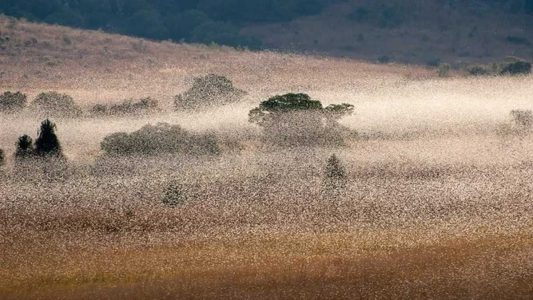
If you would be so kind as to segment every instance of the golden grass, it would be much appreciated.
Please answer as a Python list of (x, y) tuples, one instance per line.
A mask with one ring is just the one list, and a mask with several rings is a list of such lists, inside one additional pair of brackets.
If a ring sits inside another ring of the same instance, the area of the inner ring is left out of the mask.
[(125, 243), (118, 247), (61, 250), (59, 245), (51, 246), (57, 250), (43, 253), (33, 250), (30, 257), (12, 270), (3, 270), (0, 292), (4, 297), (49, 299), (112, 298), (225, 298), (270, 299), (274, 298), (337, 299), (371, 298), (380, 299), (474, 298), (479, 299), (525, 299), (533, 293), (533, 277), (531, 261), (533, 250), (533, 236), (525, 234), (487, 235), (464, 238), (450, 236), (428, 243), (424, 236), (433, 233), (417, 231), (396, 231), (389, 234), (410, 239), (412, 243), (396, 244), (384, 234), (298, 234), (294, 235), (280, 234), (216, 240), (181, 242), (175, 241), (166, 246), (129, 246)]

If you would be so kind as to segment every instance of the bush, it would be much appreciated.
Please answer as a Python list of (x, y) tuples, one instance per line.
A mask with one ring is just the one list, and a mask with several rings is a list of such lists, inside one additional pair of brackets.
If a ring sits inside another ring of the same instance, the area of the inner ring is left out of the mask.
[(531, 129), (533, 125), (533, 112), (530, 110), (512, 110), (510, 114), (515, 128), (523, 130), (531, 130)]
[(16, 146), (15, 158), (18, 160), (29, 158), (33, 156), (34, 155), (34, 151), (33, 142), (30, 136), (26, 135), (24, 135), (20, 137), (19, 136)]
[(122, 101), (122, 103), (110, 105), (96, 104), (91, 109), (91, 114), (101, 116), (131, 115), (136, 115), (145, 114), (157, 111), (158, 107), (158, 101), (148, 97), (147, 98), (143, 98), (136, 101), (132, 99)]
[(249, 121), (258, 125), (263, 128), (265, 138), (272, 143), (284, 146), (317, 145), (337, 145), (342, 144), (345, 137), (349, 134), (349, 130), (340, 125), (338, 122), (342, 117), (352, 114), (354, 110), (354, 106), (349, 104), (331, 105), (324, 108), (320, 101), (312, 100), (307, 94), (287, 94), (280, 96), (276, 96), (262, 102), (259, 107), (252, 109), (249, 113)]
[(471, 66), (467, 68), (467, 72), (471, 75), (476, 76), (490, 75), (490, 71), (486, 68), (482, 66), (476, 65), (475, 66)]
[(451, 71), (451, 66), (448, 64), (440, 64), (438, 68), (438, 73), (439, 77), (448, 77), (449, 75), (450, 69)]
[(19, 92), (17, 92), (13, 93), (8, 91), (0, 95), (0, 112), (9, 112), (7, 113), (17, 112), (23, 110), (26, 105), (27, 101), (27, 97), (26, 95)]
[(181, 184), (174, 182), (169, 185), (166, 189), (163, 196), (162, 201), (165, 204), (172, 207), (177, 206), (183, 204), (188, 200), (188, 196), (185, 187)]
[(531, 133), (531, 130), (533, 126), (533, 112), (530, 110), (512, 110), (510, 113), (511, 123), (506, 123), (500, 124), (497, 129), (497, 134), (502, 137), (517, 136), (522, 137), (526, 136)]
[(212, 74), (206, 76), (195, 78), (193, 85), (190, 89), (182, 94), (175, 97), (175, 107), (177, 110), (186, 109), (199, 109), (216, 105), (221, 105), (236, 102), (242, 99), (246, 94), (246, 92), (234, 87), (232, 81), (223, 76)]
[(0, 149), (0, 167), (2, 167), (5, 163), (5, 155), (3, 149)]
[(56, 92), (48, 92), (39, 94), (32, 103), (31, 106), (33, 109), (40, 113), (51, 116), (64, 117), (76, 117), (82, 115), (82, 111), (76, 104), (71, 96), (65, 94), (61, 94)]
[(165, 123), (160, 123), (154, 126), (148, 124), (139, 130), (129, 134), (121, 132), (112, 134), (104, 138), (101, 144), (101, 149), (108, 154), (117, 155), (133, 155), (137, 154), (144, 155), (154, 155), (166, 153), (173, 153), (199, 155), (209, 155), (218, 154), (220, 150), (215, 136), (204, 134), (196, 134), (190, 133), (177, 125), (172, 125)]
[(524, 61), (519, 60), (519, 61), (510, 62), (502, 64), (500, 74), (503, 75), (526, 75), (531, 73), (531, 63)]

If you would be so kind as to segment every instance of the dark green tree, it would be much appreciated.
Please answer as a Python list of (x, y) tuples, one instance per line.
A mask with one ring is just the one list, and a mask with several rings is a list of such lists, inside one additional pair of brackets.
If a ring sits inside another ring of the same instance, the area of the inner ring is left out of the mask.
[(324, 108), (320, 101), (311, 99), (307, 94), (295, 94), (292, 93), (273, 97), (261, 103), (259, 107), (252, 109), (249, 113), (249, 121), (258, 125), (263, 128), (266, 139), (277, 144), (287, 146), (310, 145), (337, 145), (343, 141), (343, 137), (349, 130), (341, 126), (338, 122), (342, 117), (352, 114), (354, 110), (353, 105), (349, 104), (331, 105)]
[(37, 156), (44, 157), (63, 157), (61, 146), (58, 138), (55, 132), (56, 128), (56, 125), (48, 119), (45, 119), (41, 124), (38, 137), (35, 143), (35, 152)]

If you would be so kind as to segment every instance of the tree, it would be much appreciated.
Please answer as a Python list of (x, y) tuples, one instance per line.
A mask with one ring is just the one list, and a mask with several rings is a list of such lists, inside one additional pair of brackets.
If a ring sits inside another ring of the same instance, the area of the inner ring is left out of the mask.
[(508, 63), (502, 66), (502, 68), (500, 72), (501, 75), (526, 75), (531, 73), (531, 69), (532, 69), (531, 63), (524, 61), (519, 61), (516, 61)]
[(0, 149), (0, 167), (2, 167), (5, 163), (5, 157), (3, 149)]
[(338, 122), (342, 117), (352, 114), (354, 110), (353, 104), (336, 104), (330, 105), (324, 108), (319, 100), (312, 100), (309, 95), (289, 93), (281, 96), (275, 96), (263, 102), (256, 108), (252, 109), (249, 113), (249, 121), (262, 127), (266, 138), (273, 143), (285, 146), (312, 145), (316, 144), (327, 145), (337, 145), (342, 142), (345, 135), (349, 130), (341, 126)]
[(325, 169), (324, 174), (324, 191), (327, 196), (332, 197), (339, 197), (345, 190), (347, 182), (347, 176), (345, 167), (343, 166), (341, 162), (335, 154), (333, 154), (328, 158)]
[(19, 137), (17, 142), (16, 144), (16, 148), (15, 157), (17, 160), (24, 159), (31, 157), (34, 155), (34, 151), (33, 142), (30, 136), (26, 135), (22, 135), (24, 136)]
[(160, 123), (156, 125), (147, 125), (136, 131), (129, 134), (120, 132), (109, 135), (105, 137), (101, 144), (101, 149), (111, 155), (137, 155), (135, 154), (146, 155), (171, 154), (212, 155), (220, 153), (220, 148), (215, 137), (205, 134), (190, 133), (177, 125), (172, 125), (165, 123)]
[(55, 132), (56, 128), (56, 125), (48, 119), (45, 119), (41, 124), (38, 137), (35, 143), (35, 154), (41, 157), (63, 157), (61, 146), (58, 138)]
[(177, 110), (184, 109), (200, 109), (215, 105), (219, 105), (231, 103), (239, 101), (246, 93), (245, 91), (235, 88), (231, 80), (223, 76), (212, 74), (195, 78), (192, 87), (182, 94), (175, 97), (174, 105)]
[(0, 95), (0, 112), (8, 112), (8, 113), (20, 111), (26, 106), (27, 101), (27, 97), (26, 95), (19, 92), (11, 93), (13, 92), (8, 91)]
[(55, 92), (45, 92), (47, 93), (42, 93), (37, 96), (32, 103), (31, 106), (34, 110), (47, 115), (65, 117), (73, 117), (81, 115), (82, 111), (74, 101), (72, 97), (68, 95)]

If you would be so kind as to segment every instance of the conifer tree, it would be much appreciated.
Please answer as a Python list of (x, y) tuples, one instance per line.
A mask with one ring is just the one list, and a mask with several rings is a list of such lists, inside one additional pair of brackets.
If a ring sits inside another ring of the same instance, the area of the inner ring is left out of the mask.
[(331, 197), (336, 198), (342, 195), (346, 187), (347, 177), (346, 170), (342, 163), (335, 154), (332, 154), (327, 161), (324, 174), (324, 186), (326, 195)]
[(22, 159), (30, 157), (34, 154), (33, 142), (30, 136), (26, 135), (20, 136), (16, 144), (16, 150), (15, 155), (16, 159)]
[(42, 122), (39, 132), (39, 135), (35, 143), (35, 154), (42, 157), (46, 156), (63, 157), (61, 146), (58, 138), (55, 132), (56, 128), (56, 125), (48, 119), (47, 119)]

